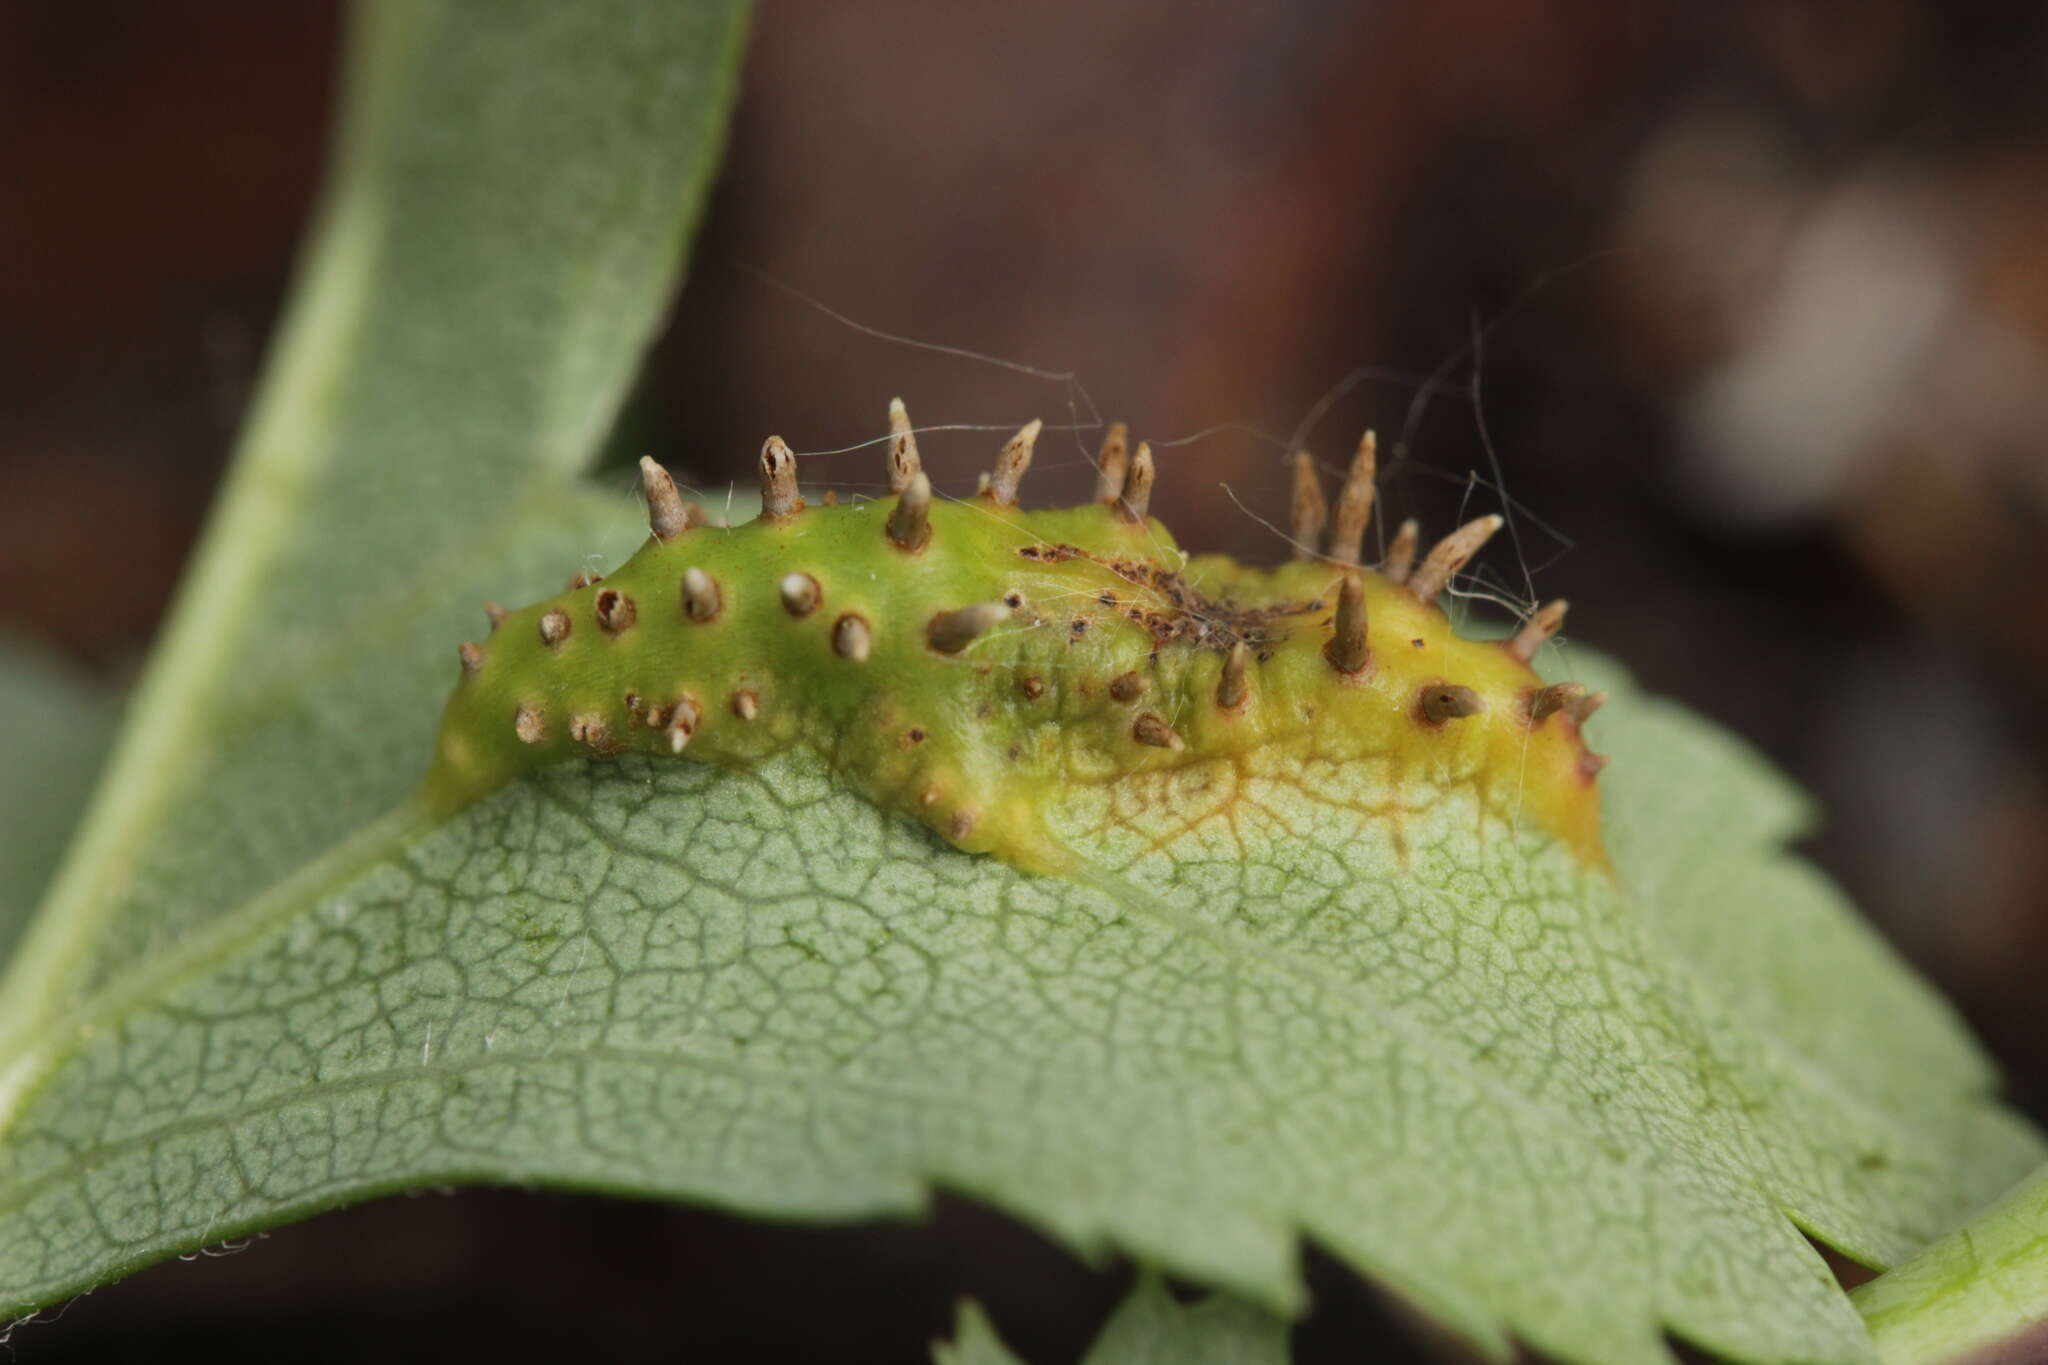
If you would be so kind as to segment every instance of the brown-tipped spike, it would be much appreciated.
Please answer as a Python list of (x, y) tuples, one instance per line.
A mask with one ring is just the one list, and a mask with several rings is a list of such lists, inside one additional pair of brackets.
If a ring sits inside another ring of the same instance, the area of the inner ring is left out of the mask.
[(1567, 707), (1568, 713), (1576, 723), (1583, 725), (1608, 700), (1608, 693), (1600, 691), (1574, 699)]
[(1504, 523), (1501, 516), (1490, 514), (1467, 523), (1440, 541), (1408, 580), (1406, 587), (1416, 599), (1425, 603), (1432, 602), (1449, 584), (1452, 579)]
[(1473, 716), (1484, 710), (1484, 702), (1476, 691), (1469, 687), (1453, 684), (1433, 684), (1423, 688), (1419, 700), (1419, 708), (1424, 718), (1433, 724), (1442, 724), (1450, 720)]
[(681, 595), (684, 614), (691, 620), (702, 623), (715, 619), (722, 609), (722, 594), (716, 580), (699, 568), (693, 566), (685, 570), (681, 580)]
[(571, 619), (566, 612), (556, 609), (545, 613), (541, 618), (538, 625), (538, 633), (542, 643), (550, 648), (557, 648), (570, 636), (572, 625)]
[(1360, 563), (1365, 532), (1370, 520), (1375, 491), (1376, 463), (1376, 433), (1368, 430), (1361, 439), (1340, 490), (1332, 521), (1329, 554), (1334, 561), (1344, 564)]
[(1098, 476), (1094, 496), (1095, 503), (1113, 505), (1120, 495), (1125, 481), (1129, 461), (1128, 428), (1121, 421), (1110, 424), (1097, 457)]
[(579, 715), (571, 717), (570, 732), (571, 739), (594, 750), (615, 752), (611, 730), (603, 717), (594, 715)]
[(1529, 662), (1540, 648), (1561, 628), (1568, 608), (1568, 601), (1558, 598), (1539, 609), (1508, 643), (1507, 653), (1525, 663)]
[(1345, 674), (1357, 674), (1365, 668), (1370, 658), (1367, 637), (1367, 616), (1362, 579), (1355, 573), (1347, 573), (1341, 582), (1334, 626), (1334, 633), (1328, 648), (1328, 657), (1333, 665)]
[(1241, 640), (1234, 643), (1226, 656), (1219, 679), (1216, 696), (1217, 704), (1226, 709), (1235, 709), (1243, 705), (1248, 696), (1248, 675), (1249, 650), (1246, 644)]
[(921, 461), (913, 430), (902, 398), (891, 399), (889, 407), (890, 428), (892, 436), (888, 458), (888, 474), (889, 492), (896, 494), (904, 492), (921, 470)]
[(759, 462), (762, 496), (762, 516), (772, 518), (791, 516), (803, 510), (805, 505), (797, 486), (796, 457), (780, 437), (771, 435), (763, 445)]
[(1036, 440), (1042, 428), (1042, 420), (1034, 419), (1020, 429), (1001, 449), (985, 492), (986, 496), (998, 506), (1016, 505), (1021, 480), (1030, 464)]
[(913, 552), (922, 549), (930, 538), (929, 510), (932, 499), (931, 485), (926, 475), (920, 470), (914, 473), (899, 499), (886, 524), (886, 535), (900, 549)]
[(1120, 505), (1125, 516), (1131, 521), (1142, 523), (1149, 514), (1149, 502), (1155, 478), (1155, 463), (1150, 443), (1140, 442), (1131, 460), (1120, 499)]
[(639, 464), (648, 510), (651, 533), (657, 541), (665, 542), (674, 539), (690, 528), (691, 522), (689, 511), (671, 474), (660, 464), (648, 456), (642, 456)]
[(840, 617), (835, 624), (832, 639), (833, 650), (842, 657), (854, 662), (865, 662), (869, 657), (872, 645), (872, 632), (867, 622), (860, 616), (850, 613)]
[(1139, 744), (1171, 750), (1184, 749), (1184, 742), (1166, 721), (1154, 712), (1140, 713), (1133, 723), (1132, 736)]
[(1108, 690), (1112, 699), (1120, 703), (1128, 704), (1137, 700), (1146, 691), (1146, 679), (1134, 670), (1120, 675), (1110, 681)]
[(927, 629), (928, 641), (933, 649), (946, 654), (958, 653), (992, 626), (1009, 617), (1010, 609), (1001, 603), (980, 603), (953, 611), (939, 613), (930, 619)]
[(485, 601), (484, 610), (490, 625), (490, 629), (493, 633), (502, 626), (511, 614), (496, 601)]
[(753, 689), (743, 688), (732, 693), (730, 704), (733, 714), (742, 721), (751, 721), (759, 715), (759, 696)]
[(821, 601), (822, 593), (817, 580), (805, 572), (790, 572), (782, 577), (778, 584), (778, 595), (785, 610), (793, 616), (803, 617), (814, 611)]
[(695, 698), (684, 696), (675, 704), (667, 730), (672, 753), (681, 754), (699, 726), (702, 716), (701, 708)]
[(1590, 779), (1595, 777), (1611, 763), (1611, 756), (1587, 752), (1582, 755), (1579, 761), (1581, 773)]
[(471, 642), (464, 642), (458, 645), (458, 655), (463, 675), (473, 676), (480, 672), (484, 663), (484, 652), (480, 646)]
[(538, 711), (523, 705), (515, 709), (514, 726), (516, 737), (523, 743), (531, 745), (540, 743), (545, 738), (546, 730), (545, 721)]
[(1530, 722), (1537, 725), (1552, 714), (1565, 709), (1584, 697), (1586, 690), (1582, 684), (1569, 682), (1549, 685), (1536, 690), (1531, 697), (1529, 705)]
[(1411, 517), (1401, 523), (1389, 547), (1381, 572), (1391, 582), (1398, 585), (1406, 583), (1411, 573), (1419, 543), (1419, 523)]
[(637, 618), (637, 608), (633, 597), (614, 589), (606, 588), (598, 593), (594, 605), (596, 617), (601, 628), (609, 634), (618, 634), (633, 626)]
[(1302, 560), (1313, 559), (1327, 521), (1329, 511), (1314, 458), (1307, 450), (1294, 453), (1290, 524), (1294, 558)]

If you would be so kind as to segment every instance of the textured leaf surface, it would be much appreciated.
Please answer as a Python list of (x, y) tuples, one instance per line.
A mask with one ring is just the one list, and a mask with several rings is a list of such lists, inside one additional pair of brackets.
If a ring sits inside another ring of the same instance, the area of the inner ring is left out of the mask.
[[(1283, 1365), (1288, 1357), (1286, 1324), (1270, 1314), (1225, 1296), (1212, 1296), (1192, 1306), (1179, 1305), (1156, 1279), (1148, 1278), (1140, 1282), (1106, 1324), (1084, 1357), (1081, 1365)], [(972, 1301), (961, 1304), (954, 1341), (934, 1345), (934, 1365), (1026, 1365), (1003, 1342), (985, 1313)]]
[(394, 5), (373, 11), (346, 175), (228, 500), (79, 847), (0, 997), (0, 1304), (37, 1305), (163, 1255), (381, 1190), (458, 1180), (534, 1181), (670, 1195), (792, 1217), (915, 1212), (938, 1185), (981, 1196), (1093, 1255), (1115, 1248), (1284, 1313), (1299, 1307), (1298, 1240), (1308, 1234), (1497, 1353), (1516, 1335), (1571, 1361), (1661, 1361), (1667, 1329), (1742, 1360), (1857, 1361), (1869, 1341), (1797, 1226), (1877, 1264), (1897, 1259), (2023, 1170), (2039, 1145), (1989, 1101), (1990, 1074), (1951, 1018), (1873, 942), (1831, 888), (1781, 851), (1804, 816), (1785, 787), (1724, 737), (1614, 679), (1594, 735), (1617, 759), (1602, 780), (1619, 885), (1528, 829), (1482, 820), (1466, 790), (1389, 789), (1370, 763), (1296, 772), (1227, 765), (1057, 794), (1052, 822), (1085, 874), (1047, 879), (955, 851), (852, 794), (800, 752), (745, 773), (646, 759), (555, 768), (439, 824), (399, 799), (424, 763), (452, 655), (483, 597), (535, 597), (585, 551), (615, 563), (641, 534), (622, 501), (573, 495), (564, 473), (595, 447), (661, 298), (707, 159), (738, 23), (725, 6)]
[[(1746, 935), (1783, 904), (1672, 897), (1665, 925), (1534, 837), (1477, 839), (1455, 792), (1408, 816), (1408, 866), (1333, 780), (1203, 818), (1080, 805), (1067, 828), (1101, 870), (1093, 886), (1032, 876), (948, 849), (790, 758), (746, 775), (644, 759), (566, 767), (515, 787), (442, 827), (377, 829), (299, 882), (251, 905), (72, 1022), (53, 1073), (15, 1123), (11, 1177), (0, 1191), (0, 1277), (21, 1300), (41, 1300), (95, 1276), (114, 1258), (152, 1256), (371, 1190), (478, 1177), (671, 1192), (745, 1209), (822, 1218), (918, 1209), (933, 1182), (987, 1197), (1085, 1250), (1114, 1245), (1284, 1310), (1297, 1306), (1294, 1239), (1306, 1231), (1483, 1343), (1517, 1333), (1572, 1360), (1659, 1359), (1662, 1327), (1745, 1359), (1853, 1360), (1868, 1350), (1856, 1317), (1786, 1216), (1878, 1263), (1903, 1255), (2028, 1160), (2033, 1141), (1979, 1098), (1984, 1074), (1960, 1035), (1877, 957), (1856, 972), (1933, 1069), (1889, 1083), (1830, 1064), (1828, 1029), (1752, 1025), (1803, 1008), (1767, 977), (1728, 986), (1667, 941), (1707, 914), (1717, 934)], [(1644, 782), (1685, 787), (1702, 775), (1688, 748), (1729, 761), (1691, 720), (1627, 694), (1602, 715), (1617, 752), (1661, 755)], [(1617, 853), (1639, 875), (1678, 883), (1697, 846), (1644, 850), (1624, 823)], [(1803, 879), (1810, 933), (1868, 948), (1823, 887)]]

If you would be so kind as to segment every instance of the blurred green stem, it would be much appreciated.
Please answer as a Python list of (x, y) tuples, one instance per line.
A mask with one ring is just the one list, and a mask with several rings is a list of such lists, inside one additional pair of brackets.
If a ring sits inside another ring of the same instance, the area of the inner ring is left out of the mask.
[(1883, 1365), (2016, 1365), (2048, 1358), (2048, 1166), (2043, 1166), (1975, 1218), (1851, 1295), (1869, 1325)]

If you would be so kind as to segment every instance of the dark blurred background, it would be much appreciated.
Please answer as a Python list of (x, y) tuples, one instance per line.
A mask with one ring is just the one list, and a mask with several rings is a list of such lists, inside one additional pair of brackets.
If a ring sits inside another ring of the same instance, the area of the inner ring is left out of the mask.
[[(2048, 1110), (2048, 1032), (2039, 1024), (2048, 930), (2048, 24), (2043, 6), (1922, 0), (1496, 0), (1492, 3), (768, 3), (762, 6), (728, 158), (682, 299), (620, 427), (615, 462), (651, 450), (713, 488), (746, 475), (769, 429), (811, 454), (873, 438), (898, 392), (920, 424), (1069, 423), (1091, 403), (1162, 445), (1157, 508), (1187, 545), (1279, 559), (1284, 440), (1349, 375), (1308, 439), (1334, 471), (1364, 426), (1381, 431), (1387, 507), (1443, 531), (1462, 508), (1514, 504), (1519, 543), (1489, 552), (1500, 598), (1571, 597), (1573, 635), (1623, 656), (1647, 682), (1744, 734), (1819, 796), (1829, 823), (1808, 848), (1972, 1021), (2036, 1117)], [(322, 168), (342, 13), (327, 0), (0, 0), (0, 626), (43, 636), (113, 683), (133, 676), (196, 535), (260, 363)], [(1033, 1361), (1073, 1360), (1119, 1289), (994, 1215), (949, 1201), (931, 1228), (798, 1230), (595, 1200), (476, 1192), (387, 1201), (279, 1232), (248, 1251), (155, 1269), (12, 1334), (18, 1359), (406, 1358), (494, 1352), (522, 1358), (911, 1359), (970, 1291)], [(1319, 1262), (1302, 1355), (1398, 1331), (1348, 1277)], [(1074, 375), (1080, 387), (874, 339), (773, 284), (780, 280), (870, 327)], [(1080, 498), (1091, 477), (1075, 435), (1048, 433), (1030, 483), (1036, 500)], [(922, 439), (939, 483), (964, 492), (1001, 438), (967, 431)], [(808, 455), (808, 478), (857, 490), (878, 482), (879, 452)]]

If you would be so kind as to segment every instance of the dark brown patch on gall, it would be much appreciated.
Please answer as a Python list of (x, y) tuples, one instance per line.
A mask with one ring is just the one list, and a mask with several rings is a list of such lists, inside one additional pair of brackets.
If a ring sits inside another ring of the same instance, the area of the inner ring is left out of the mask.
[(608, 588), (597, 594), (595, 601), (595, 611), (600, 627), (608, 633), (617, 634), (631, 627), (637, 618), (637, 608), (633, 598), (616, 590)]

